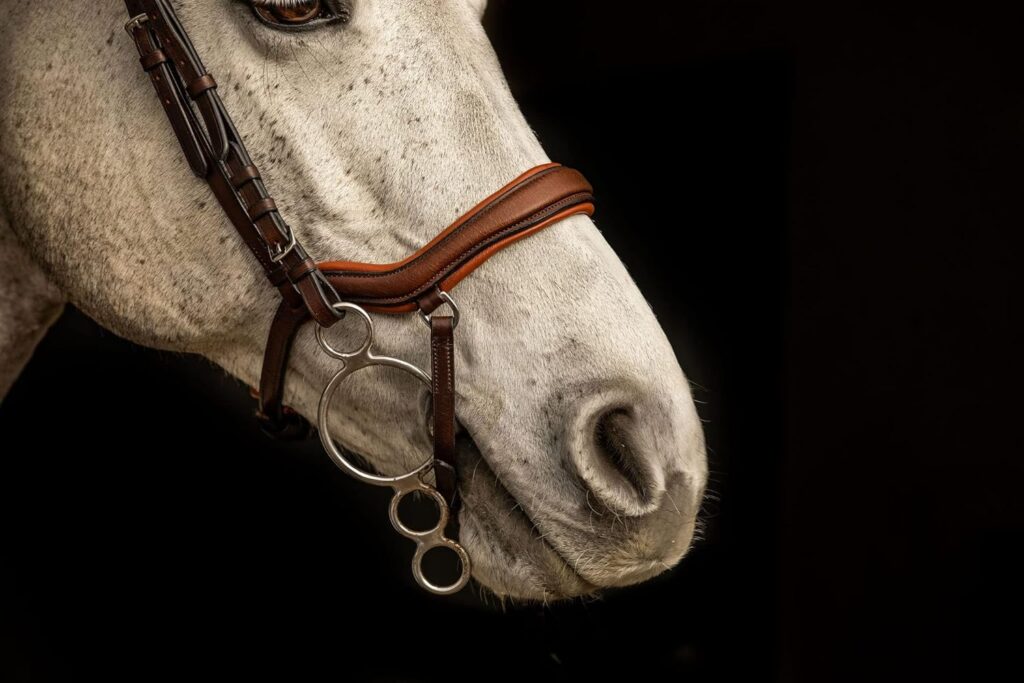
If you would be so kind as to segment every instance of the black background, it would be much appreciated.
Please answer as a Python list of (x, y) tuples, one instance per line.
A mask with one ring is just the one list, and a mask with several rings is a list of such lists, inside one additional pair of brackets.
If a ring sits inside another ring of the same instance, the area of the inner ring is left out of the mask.
[[(386, 492), (368, 490), (336, 471), (315, 445), (268, 443), (252, 424), (246, 391), (203, 360), (146, 350), (121, 341), (70, 310), (45, 341), (0, 410), (5, 445), (0, 463), (0, 680), (140, 679), (271, 674), (285, 680), (325, 677), (360, 680), (602, 679), (610, 675), (697, 681), (995, 680), (1019, 657), (1024, 506), (1021, 501), (1019, 269), (1024, 118), (1020, 12), (979, 5), (695, 1), (675, 3), (492, 0), (486, 23), (515, 93), (552, 157), (584, 169), (600, 193), (598, 224), (650, 299), (693, 383), (707, 430), (715, 498), (706, 504), (707, 536), (674, 572), (648, 584), (569, 605), (503, 607), (470, 591), (454, 600), (433, 599), (410, 585), (407, 545), (386, 526)], [(682, 246), (668, 250), (658, 241), (669, 234)]]

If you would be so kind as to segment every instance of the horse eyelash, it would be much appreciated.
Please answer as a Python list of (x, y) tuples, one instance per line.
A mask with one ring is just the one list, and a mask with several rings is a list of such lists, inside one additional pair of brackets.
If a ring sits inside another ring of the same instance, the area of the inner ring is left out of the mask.
[[(266, 6), (289, 7), (302, 4), (308, 0), (247, 0), (250, 4)], [(338, 12), (349, 13), (351, 9), (351, 0), (325, 0), (332, 10)]]
[[(352, 0), (322, 0), (323, 3), (327, 5), (329, 9), (343, 21), (348, 21), (352, 13)], [(239, 0), (243, 3), (251, 6), (256, 5), (268, 7), (290, 7), (302, 4), (309, 0)]]

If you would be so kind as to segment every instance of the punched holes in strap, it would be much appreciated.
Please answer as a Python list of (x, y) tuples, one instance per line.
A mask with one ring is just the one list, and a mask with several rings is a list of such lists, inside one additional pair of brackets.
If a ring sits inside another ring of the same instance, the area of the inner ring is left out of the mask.
[(217, 87), (217, 83), (211, 74), (207, 73), (190, 82), (187, 87), (187, 92), (193, 100), (197, 99), (200, 95), (207, 91)]

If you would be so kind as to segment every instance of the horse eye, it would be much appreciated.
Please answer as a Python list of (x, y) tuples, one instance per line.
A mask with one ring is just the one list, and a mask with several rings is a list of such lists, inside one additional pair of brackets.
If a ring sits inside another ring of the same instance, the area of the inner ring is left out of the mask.
[(272, 4), (265, 0), (249, 0), (249, 4), (256, 15), (263, 23), (274, 28), (288, 30), (308, 29), (336, 21), (343, 21), (348, 19), (348, 12), (340, 9), (327, 0), (303, 0), (293, 1), (286, 4)]

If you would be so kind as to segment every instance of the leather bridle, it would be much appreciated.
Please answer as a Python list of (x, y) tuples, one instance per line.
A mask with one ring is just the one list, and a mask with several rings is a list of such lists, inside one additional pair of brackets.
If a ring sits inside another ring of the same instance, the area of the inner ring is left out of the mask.
[[(458, 543), (444, 536), (450, 510), (458, 503), (455, 446), (454, 332), (460, 313), (449, 293), (454, 286), (499, 250), (570, 215), (593, 212), (592, 186), (577, 171), (552, 163), (530, 169), (475, 206), (415, 253), (394, 264), (371, 264), (343, 261), (315, 262), (283, 218), (217, 92), (217, 83), (204, 66), (168, 0), (125, 0), (130, 19), (125, 27), (137, 46), (142, 67), (148, 74), (193, 173), (206, 181), (223, 210), (282, 298), (269, 332), (258, 393), (258, 419), (264, 431), (276, 437), (295, 438), (310, 434), (308, 422), (284, 405), (284, 389), (289, 353), (298, 330), (310, 319), (316, 323), (317, 338), (327, 354), (345, 363), (324, 389), (318, 412), (318, 427), (324, 447), (338, 466), (365, 482), (395, 488), (389, 515), (397, 530), (417, 543), (412, 572), (422, 587), (444, 595), (462, 589), (470, 575), (469, 557)], [(429, 386), (432, 396), (433, 457), (406, 475), (384, 478), (355, 466), (329, 435), (328, 415), (331, 397), (343, 381), (355, 372), (377, 364), (407, 371)], [(373, 323), (367, 311), (389, 314), (418, 312), (431, 329), (431, 374), (403, 361), (373, 354)], [(435, 528), (425, 531), (410, 530), (398, 517), (398, 502), (410, 491), (422, 492), (437, 500), (441, 516)], [(420, 563), (425, 552), (441, 545), (457, 553), (463, 566), (459, 579), (447, 587), (433, 584), (423, 574)], [(358, 315), (368, 330), (361, 348), (349, 353), (332, 348), (322, 333), (348, 314)], [(434, 312), (447, 303), (452, 315), (440, 315)], [(424, 479), (433, 470), (436, 489)]]

